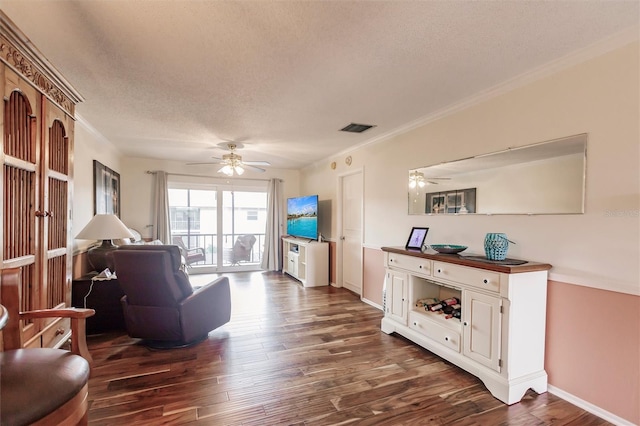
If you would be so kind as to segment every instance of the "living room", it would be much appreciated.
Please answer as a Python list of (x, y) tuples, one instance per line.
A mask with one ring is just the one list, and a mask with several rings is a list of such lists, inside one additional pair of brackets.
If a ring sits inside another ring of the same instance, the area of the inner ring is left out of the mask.
[[(301, 169), (268, 168), (259, 179), (277, 178), (283, 180), (283, 198), (315, 193), (322, 200), (332, 200), (331, 225), (323, 237), (336, 249), (341, 242), (338, 224), (339, 178), (358, 172), (363, 181), (362, 302), (382, 309), (382, 289), (385, 273), (382, 246), (403, 246), (412, 226), (429, 226), (427, 244), (447, 242), (467, 245), (469, 253), (482, 253), (485, 233), (504, 232), (516, 243), (509, 247), (509, 257), (550, 263), (547, 300), (545, 368), (549, 376), (549, 392), (616, 424), (640, 424), (640, 273), (639, 174), (639, 45), (637, 28), (632, 28), (503, 82), (497, 82), (491, 89), (459, 101), (368, 143), (338, 151)], [(588, 134), (584, 213), (568, 215), (441, 215), (417, 216), (407, 214), (407, 172), (418, 167), (500, 151), (515, 146), (524, 146), (582, 133)], [(73, 235), (77, 234), (93, 217), (93, 160), (97, 160), (121, 174), (121, 218), (128, 226), (140, 230), (145, 238), (154, 238), (149, 224), (152, 213), (152, 176), (145, 172), (160, 169), (175, 174), (195, 174), (183, 161), (126, 156), (90, 123), (80, 118), (75, 127), (73, 210)], [(10, 2), (4, 11), (20, 25), (31, 12), (17, 2)], [(341, 287), (341, 259), (337, 254), (332, 265), (332, 286)], [(90, 243), (76, 239), (75, 252), (79, 259)]]

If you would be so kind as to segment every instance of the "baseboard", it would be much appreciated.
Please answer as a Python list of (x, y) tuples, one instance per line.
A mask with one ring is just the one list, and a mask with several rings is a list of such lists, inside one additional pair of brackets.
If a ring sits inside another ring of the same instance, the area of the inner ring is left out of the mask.
[(548, 392), (557, 396), (588, 412), (597, 416), (617, 426), (639, 426), (615, 415), (595, 405), (581, 399), (569, 393), (551, 385), (548, 385)]
[(357, 288), (348, 284), (343, 284), (342, 288), (344, 288), (359, 296), (361, 296), (362, 289), (361, 288)]
[(361, 301), (374, 307), (382, 311), (383, 309), (384, 308), (380, 305), (367, 299), (363, 297), (362, 296)]

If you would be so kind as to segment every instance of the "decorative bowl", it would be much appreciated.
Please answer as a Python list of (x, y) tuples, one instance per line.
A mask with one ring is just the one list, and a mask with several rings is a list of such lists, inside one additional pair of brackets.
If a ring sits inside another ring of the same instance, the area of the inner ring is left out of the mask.
[(456, 254), (461, 252), (467, 249), (467, 246), (459, 245), (441, 244), (437, 244), (433, 245), (433, 244), (429, 246), (434, 250), (440, 253), (447, 254)]

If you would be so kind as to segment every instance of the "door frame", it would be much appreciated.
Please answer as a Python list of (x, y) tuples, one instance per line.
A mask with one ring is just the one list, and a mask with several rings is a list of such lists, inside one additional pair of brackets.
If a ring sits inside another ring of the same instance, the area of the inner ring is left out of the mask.
[[(336, 196), (337, 202), (337, 225), (338, 237), (336, 241), (336, 282), (334, 285), (339, 288), (343, 287), (343, 277), (344, 273), (343, 256), (344, 252), (343, 241), (343, 216), (344, 210), (343, 201), (343, 184), (346, 177), (359, 174), (362, 185), (362, 196), (360, 202), (361, 208), (360, 215), (361, 213), (360, 245), (362, 250), (365, 225), (364, 222), (364, 193), (365, 189), (364, 180), (364, 166), (338, 175)], [(364, 292), (363, 271), (363, 258), (362, 256), (359, 269), (361, 278), (361, 287), (359, 295), (361, 299)]]

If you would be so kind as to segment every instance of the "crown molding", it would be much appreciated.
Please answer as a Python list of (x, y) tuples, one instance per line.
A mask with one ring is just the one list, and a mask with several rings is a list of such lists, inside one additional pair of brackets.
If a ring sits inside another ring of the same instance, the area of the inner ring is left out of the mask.
[(481, 91), (469, 97), (399, 127), (393, 130), (368, 140), (360, 144), (318, 161), (309, 166), (318, 166), (331, 159), (351, 153), (366, 146), (383, 142), (435, 121), (482, 103), (494, 98), (582, 63), (623, 47), (640, 39), (640, 26), (633, 26), (620, 31), (606, 38), (552, 61), (530, 70), (510, 79)]
[(80, 114), (76, 113), (75, 117), (77, 125), (80, 125), (91, 134), (99, 141), (102, 143), (107, 144), (117, 149), (114, 144), (101, 133), (94, 127)]
[(19, 74), (72, 117), (74, 116), (75, 105), (85, 100), (62, 75), (43, 55), (1, 9), (0, 11), (0, 60)]

